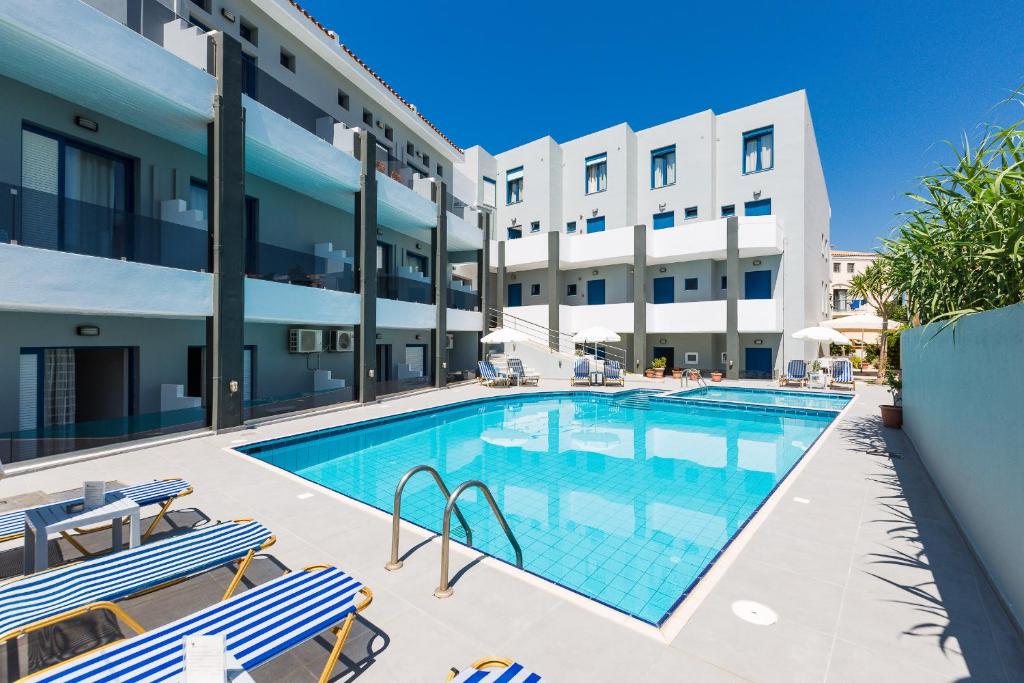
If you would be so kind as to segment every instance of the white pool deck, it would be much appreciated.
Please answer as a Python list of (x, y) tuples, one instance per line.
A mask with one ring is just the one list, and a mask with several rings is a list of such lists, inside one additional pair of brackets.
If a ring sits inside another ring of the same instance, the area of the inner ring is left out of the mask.
[[(92, 478), (136, 482), (156, 477), (185, 476), (196, 490), (177, 507), (194, 508), (213, 520), (254, 517), (276, 532), (279, 541), (267, 553), (292, 569), (315, 563), (335, 563), (371, 587), (376, 597), (350, 639), (333, 681), (443, 681), (448, 669), (492, 654), (517, 659), (554, 682), (645, 681), (1024, 681), (1024, 647), (902, 431), (881, 428), (877, 406), (890, 398), (883, 388), (858, 384), (857, 399), (820, 440), (661, 631), (488, 558), (472, 564), (456, 581), (454, 597), (441, 601), (431, 595), (438, 582), (440, 541), (435, 537), (408, 556), (400, 572), (384, 571), (390, 540), (390, 517), (359, 503), (234, 452), (231, 446), (502, 392), (537, 390), (463, 386), (216, 435), (210, 435), (0, 479), (0, 499), (18, 494), (71, 489)], [(314, 681), (327, 650), (315, 644), (254, 671), (256, 681)], [(733, 603), (741, 599), (759, 602), (777, 612), (778, 622), (768, 626), (752, 625), (733, 614)], [(160, 600), (160, 592), (147, 598), (166, 621), (178, 615), (188, 601)], [(453, 544), (452, 575), (481, 555)], [(402, 553), (432, 535), (403, 524)], [(541, 382), (540, 391), (566, 389), (568, 383)]]

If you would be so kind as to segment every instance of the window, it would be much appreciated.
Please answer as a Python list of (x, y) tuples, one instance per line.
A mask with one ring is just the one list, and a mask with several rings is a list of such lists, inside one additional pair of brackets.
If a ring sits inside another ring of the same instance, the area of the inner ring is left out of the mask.
[(745, 216), (762, 216), (771, 215), (772, 207), (770, 198), (747, 202), (744, 204)]
[(746, 174), (773, 169), (773, 126), (770, 126), (747, 132), (743, 134), (743, 173)]
[(723, 290), (727, 289), (727, 276), (721, 276), (721, 289)]
[(339, 106), (345, 110), (349, 110), (350, 106), (350, 99), (348, 95), (343, 91), (339, 89), (338, 91), (337, 100)]
[(833, 262), (833, 272), (836, 273), (840, 273), (841, 271), (841, 263), (837, 262)]
[(193, 15), (189, 15), (189, 23), (198, 28), (205, 33), (208, 33), (212, 30), (205, 23), (198, 19)]
[(530, 227), (530, 233), (540, 233), (540, 221), (532, 221)]
[(684, 219), (689, 220), (698, 218), (698, 207), (687, 207), (684, 211)]
[(364, 108), (363, 110), (362, 119), (363, 123), (371, 127), (373, 126), (374, 117), (373, 113), (369, 110)]
[(721, 207), (721, 217), (730, 217), (735, 216), (735, 205), (726, 205)]
[(511, 240), (513, 239), (517, 239), (522, 237), (522, 232), (521, 228), (517, 227), (508, 227), (507, 230), (507, 239)]
[(849, 310), (848, 290), (844, 289), (837, 289), (832, 291), (832, 304), (833, 310), (840, 312)]
[(407, 266), (414, 272), (417, 272), (425, 275), (429, 275), (429, 262), (427, 256), (406, 251), (405, 254)]
[(567, 296), (577, 296), (577, 284), (573, 283), (567, 285), (567, 290), (566, 292)]
[(535, 283), (530, 285), (530, 296), (539, 296), (541, 291), (541, 287), (539, 283)]
[(855, 265), (852, 261), (847, 264), (847, 273), (854, 273), (854, 269)]
[(684, 290), (689, 291), (694, 291), (698, 289), (698, 278), (684, 278)]
[(572, 234), (577, 232), (577, 225), (576, 221), (570, 221), (566, 223), (566, 234)]
[[(407, 142), (406, 149), (406, 154), (412, 157), (415, 153), (415, 147), (413, 143), (411, 142)], [(365, 118), (365, 113), (364, 116)]]
[(210, 11), (209, 0), (191, 0), (192, 4), (196, 5), (208, 13)]
[(394, 134), (393, 127), (389, 125), (385, 125), (384, 131), (384, 135), (387, 140), (392, 141), (394, 140)]
[(239, 18), (239, 36), (254, 46), (258, 45), (258, 30), (256, 26), (247, 21), (243, 18)]
[(295, 72), (296, 66), (295, 56), (283, 48), (280, 49), (280, 64), (290, 71)]
[(590, 194), (605, 191), (607, 188), (607, 153), (590, 156), (585, 159), (585, 193)]
[(651, 188), (654, 189), (675, 184), (676, 178), (676, 172), (675, 168), (676, 160), (676, 156), (675, 145), (668, 146), (651, 151)]
[(246, 95), (253, 99), (258, 99), (258, 77), (257, 58), (242, 51), (241, 57), (242, 65), (242, 92)]
[(443, 177), (443, 167), (441, 164), (437, 164), (436, 167), (436, 172), (438, 177)]
[(674, 226), (674, 212), (670, 211), (654, 214), (653, 217), (653, 229), (656, 230), (670, 228)]
[(488, 206), (495, 207), (496, 205), (496, 180), (487, 177), (483, 177), (483, 184), (484, 188), (483, 199), (484, 204)]
[(600, 216), (598, 217), (594, 217), (587, 219), (587, 233), (603, 232), (605, 229), (605, 216)]
[(200, 212), (201, 219), (205, 220), (208, 209), (208, 187), (205, 181), (195, 178), (190, 178), (189, 195), (187, 206), (189, 210)]
[(684, 352), (684, 364), (689, 365), (698, 365), (699, 361), (699, 356), (697, 352)]
[(519, 203), (523, 201), (523, 166), (511, 169), (506, 172), (506, 204), (510, 205)]
[(424, 166), (424, 167), (429, 168), (430, 163), (430, 159), (429, 155), (423, 153), (422, 158), (422, 162)]
[(669, 276), (667, 277), (658, 277), (653, 279), (653, 303), (657, 304), (674, 303), (674, 277)]

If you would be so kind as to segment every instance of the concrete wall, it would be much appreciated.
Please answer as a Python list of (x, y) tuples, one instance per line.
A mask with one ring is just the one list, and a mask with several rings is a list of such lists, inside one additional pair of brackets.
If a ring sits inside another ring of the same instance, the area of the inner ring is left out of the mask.
[(1024, 554), (1021, 525), (1024, 515), (1024, 448), (1022, 444), (1021, 400), (1024, 380), (1024, 303), (967, 317), (936, 335), (936, 326), (910, 329), (901, 335), (904, 429), (976, 554), (997, 587), (1019, 627), (1024, 627)]
[[(563, 289), (559, 297), (561, 303), (568, 305), (589, 305), (587, 299), (587, 281), (605, 279), (605, 304), (626, 303), (634, 302), (633, 289), (633, 283), (630, 266), (622, 264), (592, 268), (587, 268), (568, 270), (564, 271), (563, 280)], [(569, 297), (566, 293), (568, 284), (577, 284), (577, 294)]]
[[(244, 331), (244, 345), (255, 346), (255, 386), (254, 399), (268, 399), (296, 394), (308, 394), (314, 392), (314, 370), (319, 369), (331, 371), (333, 379), (344, 379), (348, 388), (354, 385), (354, 353), (340, 353), (324, 352), (320, 354), (300, 354), (288, 352), (289, 329), (299, 326), (262, 323), (246, 323)], [(328, 327), (308, 325), (301, 325), (303, 329), (322, 329), (326, 341)]]

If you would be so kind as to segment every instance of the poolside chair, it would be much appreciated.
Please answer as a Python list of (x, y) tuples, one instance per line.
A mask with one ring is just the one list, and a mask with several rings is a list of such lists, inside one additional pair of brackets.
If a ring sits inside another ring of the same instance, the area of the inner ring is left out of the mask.
[[(372, 602), (372, 591), (339, 569), (322, 564), (288, 574), (173, 622), (147, 632), (114, 604), (100, 602), (81, 608), (69, 614), (82, 615), (95, 610), (109, 609), (140, 635), (112, 643), (38, 672), (25, 680), (51, 683), (70, 681), (180, 680), (184, 667), (184, 637), (200, 635), (223, 635), (227, 652), (243, 670), (249, 671), (330, 628), (337, 638), (318, 681), (327, 683), (357, 615)], [(364, 598), (357, 604), (357, 594)]]
[(610, 383), (617, 383), (624, 387), (624, 374), (622, 371), (620, 361), (612, 360), (606, 360), (604, 366), (604, 383), (606, 386)]
[(456, 668), (451, 669), (446, 680), (449, 683), (539, 683), (543, 680), (540, 675), (529, 671), (520, 664), (504, 658), (486, 658), (474, 663), (467, 670), (460, 672)]
[[(114, 490), (135, 501), (141, 507), (160, 505), (160, 511), (140, 537), (143, 542), (151, 535), (174, 501), (192, 493), (193, 489), (186, 480), (178, 478), (158, 480)], [(24, 534), (26, 512), (32, 508), (25, 508), (0, 514), (0, 542), (20, 537)], [(72, 534), (61, 532), (63, 537), (85, 556), (93, 556), (97, 553), (86, 550)], [(109, 524), (101, 526), (73, 530), (78, 534), (91, 533), (111, 528)], [(61, 502), (69, 504), (81, 502), (82, 498), (73, 498)]]
[(780, 386), (785, 386), (795, 381), (801, 388), (807, 380), (807, 369), (805, 360), (791, 360), (787, 365), (785, 373), (780, 376), (779, 381)]
[(535, 385), (539, 385), (539, 375), (532, 373), (528, 374), (525, 369), (521, 359), (515, 358), (508, 358), (507, 361), (508, 368), (512, 378), (519, 384), (527, 384), (531, 383)]
[(585, 358), (577, 358), (574, 363), (573, 373), (570, 379), (571, 386), (583, 381), (589, 386), (591, 382), (590, 367), (589, 359)]
[(845, 358), (841, 360), (836, 360), (832, 362), (830, 371), (831, 375), (830, 385), (839, 385), (848, 386), (851, 390), (855, 390), (855, 381), (853, 375), (853, 367), (851, 362)]
[(13, 579), (0, 584), (0, 643), (57, 623), (78, 613), (85, 606), (98, 601), (109, 602), (152, 591), (232, 562), (238, 562), (239, 566), (222, 599), (227, 599), (233, 593), (256, 552), (273, 545), (275, 538), (265, 526), (251, 520), (237, 520), (213, 525), (124, 551)]
[(509, 382), (509, 378), (505, 375), (497, 371), (493, 364), (488, 361), (478, 361), (480, 381), (487, 386), (508, 386)]

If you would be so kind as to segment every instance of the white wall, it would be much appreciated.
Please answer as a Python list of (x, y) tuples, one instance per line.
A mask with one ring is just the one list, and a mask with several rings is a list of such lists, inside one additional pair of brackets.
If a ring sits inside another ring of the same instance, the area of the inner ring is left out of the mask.
[[(584, 136), (562, 144), (562, 214), (557, 224), (551, 229), (564, 232), (566, 221), (576, 221), (578, 232), (585, 231), (586, 220), (595, 216), (605, 216), (606, 230), (633, 224), (631, 209), (635, 204), (635, 186), (630, 170), (632, 159), (630, 152), (635, 133), (624, 123), (613, 127)], [(585, 158), (601, 153), (607, 153), (607, 190), (600, 192), (585, 194)]]

